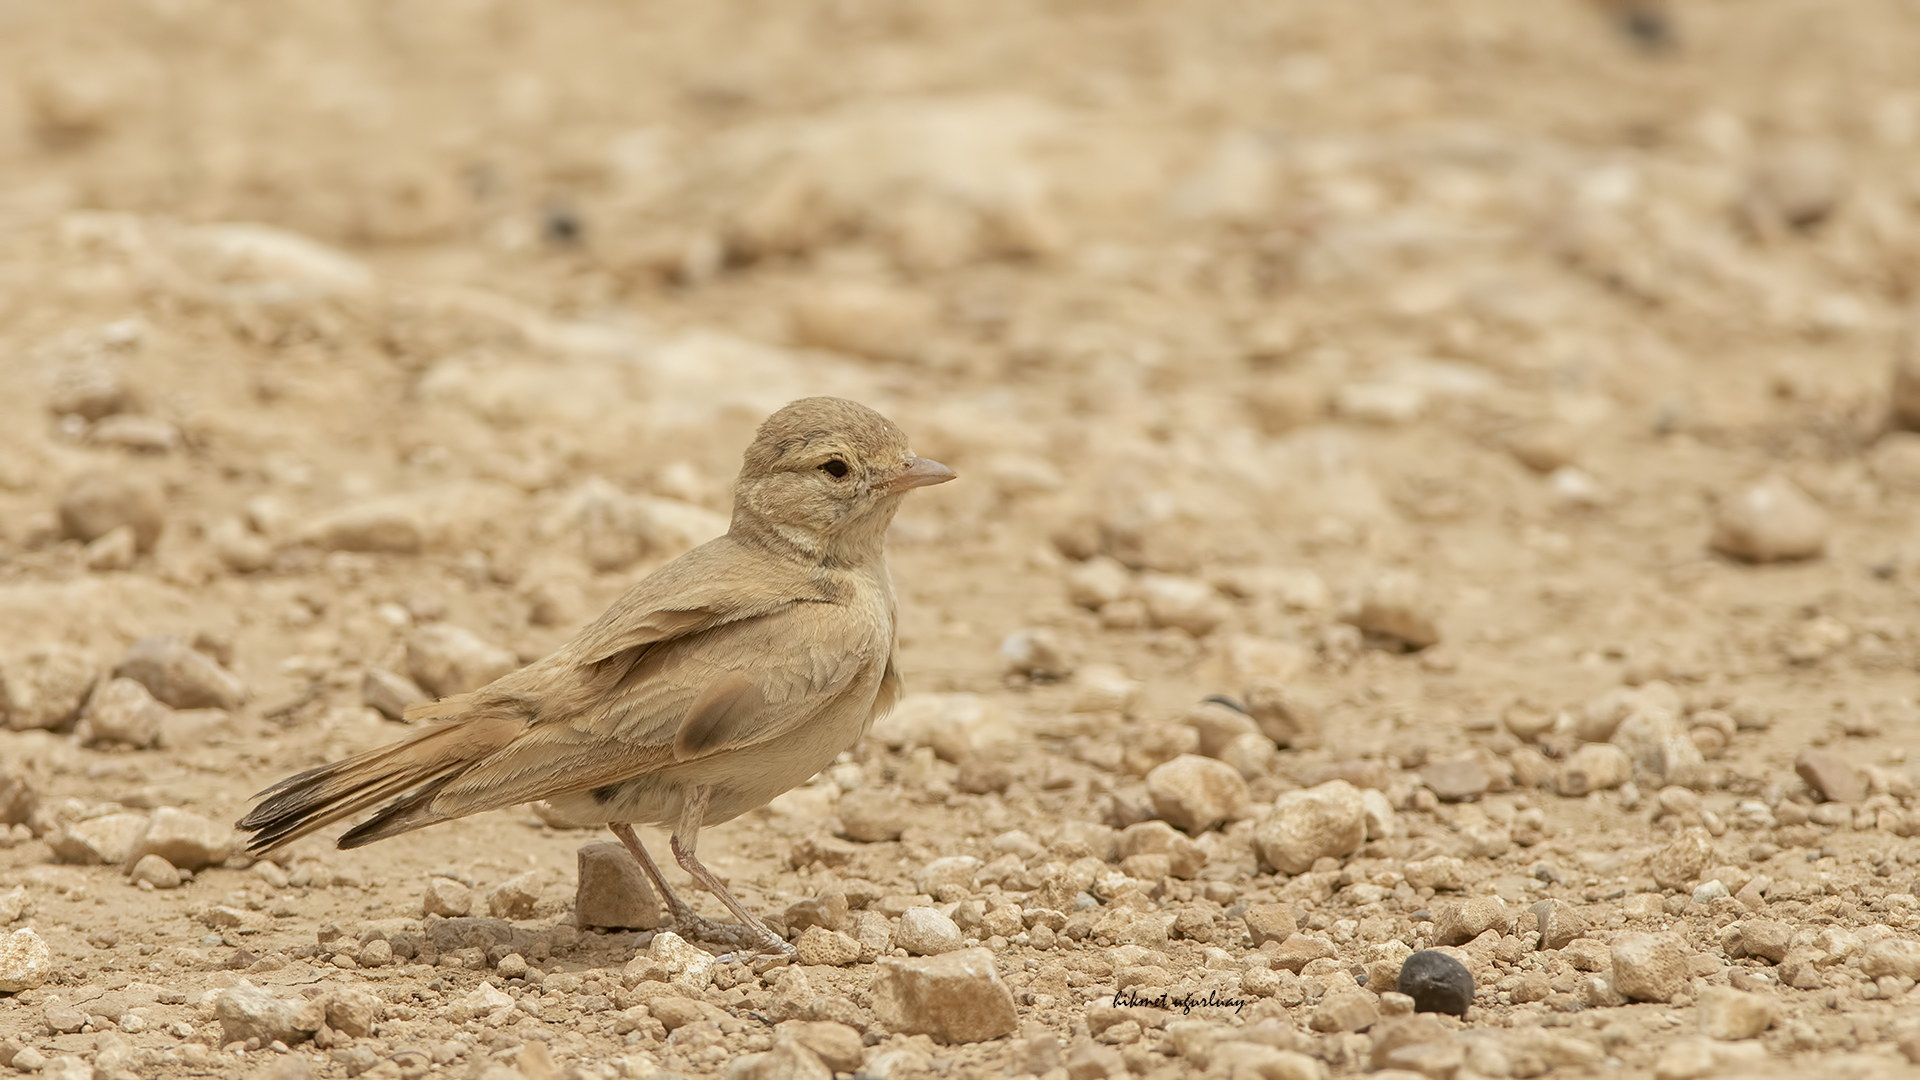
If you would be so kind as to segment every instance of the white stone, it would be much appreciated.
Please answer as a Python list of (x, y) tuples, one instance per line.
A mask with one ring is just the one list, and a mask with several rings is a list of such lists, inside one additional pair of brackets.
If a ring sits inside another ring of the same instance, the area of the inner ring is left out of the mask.
[(448, 1006), (444, 1014), (447, 1019), (455, 1023), (463, 1023), (469, 1020), (488, 1016), (502, 1010), (511, 1010), (516, 1002), (510, 995), (490, 984), (482, 982), (471, 992)]
[(1096, 611), (1108, 604), (1132, 597), (1134, 588), (1133, 574), (1124, 565), (1109, 556), (1097, 555), (1084, 562), (1073, 566), (1066, 572), (1066, 585), (1069, 598), (1077, 605)]
[(959, 762), (981, 752), (1006, 746), (1018, 740), (1019, 733), (998, 704), (976, 693), (959, 692), (951, 693), (914, 693), (904, 696), (889, 715), (876, 721), (870, 735), (892, 748), (909, 751), (920, 746), (931, 746), (943, 760)]
[(1235, 768), (1221, 761), (1194, 754), (1183, 754), (1153, 768), (1146, 776), (1147, 792), (1159, 817), (1189, 834), (1199, 834), (1242, 815), (1250, 796), (1246, 782)]
[(1054, 681), (1072, 675), (1073, 665), (1057, 635), (1046, 629), (1024, 629), (1009, 634), (1001, 641), (1000, 652), (1011, 673), (1040, 681)]
[(1558, 789), (1562, 795), (1581, 796), (1591, 792), (1616, 788), (1632, 779), (1632, 761), (1623, 749), (1606, 743), (1587, 743), (1582, 745), (1569, 756), (1559, 771)]
[(1828, 512), (1797, 486), (1782, 476), (1771, 475), (1723, 499), (1717, 509), (1711, 543), (1713, 550), (1741, 559), (1757, 563), (1811, 558), (1823, 553), (1831, 524)]
[(1765, 994), (1736, 990), (1729, 987), (1707, 986), (1701, 992), (1697, 1007), (1701, 1028), (1711, 1038), (1730, 1041), (1755, 1038), (1774, 1024), (1780, 1012), (1779, 1001)]
[(258, 1038), (263, 1045), (277, 1040), (292, 1045), (307, 1039), (323, 1025), (325, 1005), (317, 999), (289, 1000), (278, 998), (267, 990), (243, 982), (219, 993), (213, 1002), (213, 1010), (222, 1027), (221, 1039), (223, 1043)]
[(1208, 583), (1192, 578), (1154, 573), (1141, 575), (1138, 585), (1138, 594), (1145, 603), (1149, 619), (1154, 626), (1179, 628), (1197, 637), (1204, 636), (1232, 616), (1232, 608)]
[(488, 643), (464, 628), (436, 622), (415, 630), (407, 639), (407, 659), (410, 675), (422, 688), (437, 696), (446, 696), (474, 690), (518, 668), (519, 660), (513, 653)]
[(705, 991), (712, 982), (715, 968), (714, 957), (670, 931), (657, 931), (646, 953), (636, 956), (627, 966), (623, 974), (631, 981), (650, 976), (665, 976), (663, 980), (695, 996)]
[(1670, 1001), (1687, 983), (1686, 953), (1679, 941), (1671, 936), (1640, 933), (1625, 933), (1615, 938), (1611, 944), (1614, 988), (1629, 1000), (1660, 1002)]
[(146, 815), (135, 813), (113, 813), (66, 825), (48, 841), (56, 856), (65, 861), (88, 865), (104, 863), (115, 866), (125, 865), (148, 824)]
[(1303, 790), (1284, 793), (1276, 799), (1273, 813), (1255, 828), (1254, 843), (1262, 859), (1284, 873), (1297, 874), (1310, 870), (1317, 859), (1324, 857), (1343, 858), (1361, 849), (1366, 837), (1366, 808), (1359, 790), (1346, 780), (1335, 780)]
[(168, 707), (156, 700), (143, 684), (132, 679), (120, 677), (99, 684), (87, 701), (78, 731), (83, 744), (94, 746), (122, 745), (141, 749), (150, 748), (158, 741), (163, 723), (170, 711)]
[(1137, 700), (1141, 691), (1141, 684), (1127, 676), (1124, 670), (1114, 665), (1104, 664), (1085, 664), (1077, 669), (1071, 681), (1075, 691), (1071, 709), (1076, 712), (1128, 712)]
[(957, 1043), (993, 1039), (1012, 1033), (1019, 1024), (1011, 992), (1000, 977), (994, 955), (985, 948), (969, 948), (921, 959), (888, 961), (873, 986), (874, 1012), (891, 1032), (928, 1034), (940, 1042)]
[(168, 889), (177, 888), (182, 880), (179, 871), (165, 859), (158, 855), (149, 854), (141, 857), (135, 862), (129, 873), (129, 879), (137, 884), (146, 883), (157, 889)]
[(89, 654), (68, 646), (48, 644), (8, 657), (0, 669), (0, 711), (4, 711), (7, 726), (14, 729), (62, 728), (76, 717), (96, 681), (98, 670)]
[(162, 807), (153, 812), (144, 831), (129, 853), (129, 859), (136, 860), (150, 854), (159, 856), (175, 867), (196, 870), (223, 862), (232, 851), (235, 831), (229, 826), (196, 814), (171, 807)]
[(1368, 633), (1395, 639), (1411, 649), (1422, 649), (1437, 643), (1441, 638), (1436, 611), (1428, 597), (1426, 584), (1411, 572), (1393, 571), (1382, 575), (1368, 583), (1353, 606), (1342, 614), (1342, 620)]
[(430, 877), (422, 894), (421, 913), (426, 916), (437, 915), (448, 918), (466, 917), (472, 910), (472, 890), (463, 883), (449, 878), (435, 876)]
[(896, 945), (917, 956), (929, 956), (952, 952), (965, 947), (965, 937), (953, 920), (932, 907), (909, 907), (901, 915), (894, 939)]
[(12, 931), (0, 939), (0, 993), (15, 993), (36, 988), (43, 984), (52, 968), (52, 951), (33, 929), (23, 927)]
[(114, 670), (114, 675), (139, 681), (161, 702), (175, 709), (217, 708), (232, 711), (245, 702), (247, 694), (244, 684), (216, 661), (180, 638), (151, 635), (134, 643)]

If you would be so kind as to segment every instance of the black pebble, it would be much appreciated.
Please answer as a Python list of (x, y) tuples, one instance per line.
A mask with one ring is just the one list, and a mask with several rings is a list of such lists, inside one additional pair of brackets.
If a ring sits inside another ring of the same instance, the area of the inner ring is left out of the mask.
[(1435, 1012), (1464, 1017), (1474, 997), (1474, 982), (1468, 969), (1456, 959), (1440, 951), (1424, 950), (1411, 954), (1403, 964), (1397, 980), (1397, 991), (1412, 998), (1417, 1012)]
[(1615, 27), (1627, 39), (1647, 54), (1663, 54), (1675, 48), (1677, 40), (1675, 29), (1664, 5), (1654, 0), (1628, 0), (1613, 5)]
[(569, 245), (577, 243), (581, 240), (584, 229), (580, 218), (572, 210), (560, 207), (548, 208), (544, 223), (544, 232), (550, 242), (561, 245)]

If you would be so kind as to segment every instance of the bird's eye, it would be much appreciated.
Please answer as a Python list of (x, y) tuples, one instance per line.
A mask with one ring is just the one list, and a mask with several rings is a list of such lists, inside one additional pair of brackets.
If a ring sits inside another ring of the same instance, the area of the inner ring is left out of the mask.
[(849, 472), (849, 467), (846, 462), (839, 459), (830, 459), (820, 465), (819, 469), (837, 479), (846, 477)]

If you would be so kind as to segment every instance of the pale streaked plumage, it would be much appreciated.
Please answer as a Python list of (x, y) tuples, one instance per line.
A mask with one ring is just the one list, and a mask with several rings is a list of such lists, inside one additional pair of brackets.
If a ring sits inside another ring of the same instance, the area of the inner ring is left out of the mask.
[(262, 852), (377, 806), (378, 812), (340, 837), (340, 847), (354, 847), (451, 818), (543, 799), (580, 823), (607, 822), (636, 855), (683, 922), (695, 919), (663, 881), (626, 823), (670, 825), (680, 863), (754, 929), (761, 946), (781, 947), (692, 856), (696, 830), (760, 806), (812, 776), (860, 738), (899, 696), (894, 597), (884, 558), (884, 534), (906, 490), (953, 478), (950, 469), (913, 455), (903, 432), (871, 409), (840, 399), (810, 398), (789, 405), (765, 421), (745, 455), (730, 531), (656, 570), (557, 652), (479, 689), (408, 711), (424, 727), (399, 742), (289, 778), (267, 790), (238, 827), (255, 833), (249, 848)]

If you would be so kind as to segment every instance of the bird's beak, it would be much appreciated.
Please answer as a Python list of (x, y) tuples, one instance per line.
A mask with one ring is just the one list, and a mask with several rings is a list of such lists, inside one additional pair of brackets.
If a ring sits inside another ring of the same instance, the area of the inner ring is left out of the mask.
[(911, 489), (943, 483), (955, 478), (957, 474), (950, 468), (934, 460), (914, 456), (903, 472), (877, 486), (886, 495), (900, 494)]

